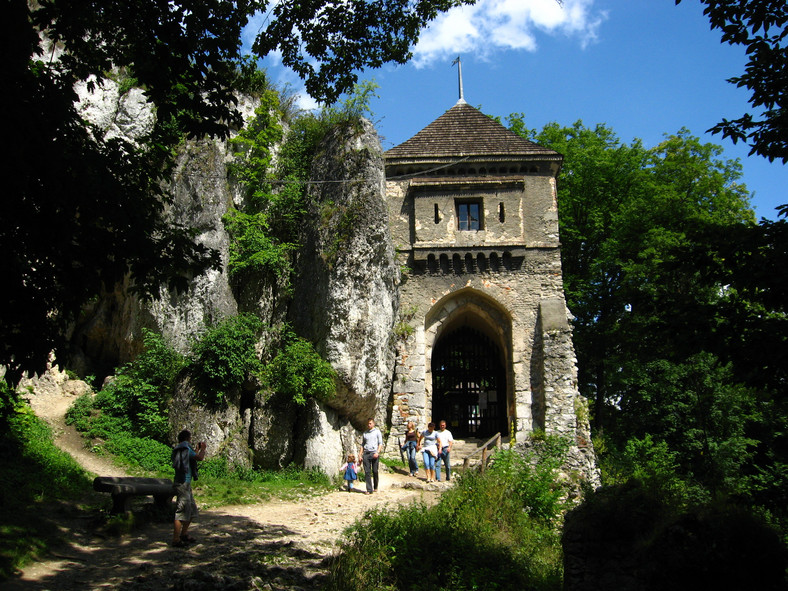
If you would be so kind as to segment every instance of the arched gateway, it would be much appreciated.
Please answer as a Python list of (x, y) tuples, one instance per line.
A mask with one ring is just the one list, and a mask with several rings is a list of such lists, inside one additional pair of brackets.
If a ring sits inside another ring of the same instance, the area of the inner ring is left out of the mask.
[(430, 421), (447, 420), (456, 437), (485, 437), (500, 431), (504, 436), (526, 434), (538, 428), (576, 438), (576, 370), (562, 284), (555, 181), (563, 156), (512, 133), (462, 100), (410, 139), (385, 153), (386, 189), (391, 233), (402, 267), (408, 269), (400, 286), (400, 321), (396, 365), (390, 409), (388, 454), (398, 455), (395, 438), (403, 436), (407, 422), (413, 420), (421, 430)]
[(488, 437), (497, 432), (507, 432), (506, 415), (506, 372), (500, 349), (495, 344), (485, 333), (468, 326), (461, 326), (443, 337), (433, 351), (431, 363), (433, 416), (445, 419), (454, 436), (459, 438), (474, 437)]
[(482, 293), (466, 288), (450, 295), (435, 305), (426, 320), (428, 325), (426, 348), (428, 363), (426, 375), (426, 392), (432, 403), (432, 417), (436, 420), (446, 420), (452, 433), (459, 438), (475, 437), (480, 438), (489, 437), (498, 432), (508, 434), (509, 403), (512, 399), (511, 380), (508, 369), (511, 365), (511, 319), (502, 308)]

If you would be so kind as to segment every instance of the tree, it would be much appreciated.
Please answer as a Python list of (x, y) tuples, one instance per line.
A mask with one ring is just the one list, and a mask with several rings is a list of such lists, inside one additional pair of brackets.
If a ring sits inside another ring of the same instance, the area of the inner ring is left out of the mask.
[(608, 398), (609, 380), (616, 362), (614, 351), (619, 347), (615, 329), (626, 304), (621, 295), (621, 269), (607, 253), (611, 247), (610, 238), (618, 224), (619, 212), (626, 202), (638, 199), (645, 191), (645, 172), (647, 153), (638, 140), (627, 146), (622, 144), (612, 130), (602, 125), (589, 130), (579, 120), (571, 128), (550, 123), (532, 139), (563, 154), (565, 161), (559, 180), (559, 206), (565, 291), (569, 308), (575, 316), (575, 332), (581, 392), (593, 400), (596, 420), (603, 420)]
[(731, 138), (734, 142), (745, 141), (751, 148), (751, 154), (757, 154), (770, 160), (781, 159), (785, 165), (788, 160), (788, 97), (785, 90), (788, 85), (788, 4), (782, 0), (700, 0), (705, 5), (704, 12), (709, 18), (712, 29), (722, 30), (722, 41), (734, 45), (743, 45), (749, 58), (745, 71), (742, 75), (730, 78), (730, 82), (751, 91), (750, 104), (756, 109), (762, 109), (761, 113), (754, 116), (748, 113), (734, 120), (724, 119), (709, 131)]
[(611, 444), (623, 449), (627, 441), (652, 433), (678, 456), (685, 477), (693, 477), (712, 489), (728, 486), (747, 454), (747, 418), (752, 414), (751, 393), (737, 377), (731, 348), (723, 345), (731, 336), (731, 327), (723, 315), (727, 295), (721, 275), (709, 273), (697, 260), (720, 261), (716, 243), (709, 241), (710, 229), (756, 228), (746, 188), (738, 182), (741, 174), (739, 162), (721, 160), (721, 147), (703, 143), (684, 129), (648, 150), (637, 140), (626, 146), (605, 125), (587, 129), (580, 121), (568, 128), (549, 123), (540, 133), (526, 132), (520, 115), (508, 118), (512, 128), (565, 155), (558, 183), (558, 201), (565, 289), (568, 306), (575, 317), (574, 330), (581, 393), (593, 400), (593, 425), (597, 433), (604, 431)]
[[(254, 47), (260, 58), (272, 50), (282, 51), (283, 61), (305, 77), (307, 89), (317, 99), (332, 101), (356, 81), (357, 69), (390, 61), (404, 62), (422, 27), (443, 10), (470, 0), (350, 0), (338, 4), (321, 0), (293, 3), (246, 0), (180, 0), (172, 3), (143, 0), (40, 0), (7, 0), (0, 10), (0, 35), (4, 56), (0, 70), (5, 85), (1, 104), (6, 122), (4, 144), (13, 148), (3, 161), (6, 197), (0, 234), (1, 266), (5, 299), (0, 309), (0, 365), (6, 365), (5, 379), (14, 383), (24, 371), (40, 371), (50, 350), (63, 349), (66, 330), (86, 301), (129, 275), (141, 295), (155, 295), (164, 281), (176, 288), (187, 286), (190, 277), (217, 263), (217, 254), (195, 244), (190, 229), (165, 223), (162, 214), (170, 196), (162, 189), (173, 164), (174, 150), (183, 137), (225, 136), (242, 122), (236, 107), (235, 89), (246, 87), (254, 65), (241, 59), (240, 32), (254, 12), (272, 9)], [(156, 118), (148, 134), (134, 140), (104, 137), (102, 131), (82, 120), (77, 112), (75, 84), (82, 83), (92, 90), (115, 80), (142, 88)]]
[[(565, 289), (573, 316), (580, 392), (594, 401), (592, 421), (596, 436), (604, 435), (604, 471), (616, 477), (654, 473), (653, 452), (662, 449), (677, 472), (668, 480), (660, 469), (654, 480), (668, 485), (678, 497), (694, 501), (725, 494), (769, 517), (779, 527), (788, 523), (788, 436), (784, 427), (788, 418), (788, 371), (784, 362), (788, 348), (788, 284), (783, 271), (788, 263), (788, 225), (784, 220), (755, 222), (737, 161), (722, 160), (721, 147), (703, 143), (683, 129), (650, 150), (636, 141), (626, 146), (606, 127), (548, 125), (539, 133), (527, 130), (520, 114), (509, 116), (510, 127), (528, 138), (562, 152), (565, 159), (557, 186)], [(634, 448), (643, 450), (642, 457), (627, 457)]]

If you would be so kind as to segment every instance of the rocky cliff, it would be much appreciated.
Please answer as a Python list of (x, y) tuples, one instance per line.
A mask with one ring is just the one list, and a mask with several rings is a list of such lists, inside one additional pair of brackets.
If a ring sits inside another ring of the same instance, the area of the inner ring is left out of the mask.
[(376, 133), (368, 121), (338, 127), (326, 140), (323, 150), (313, 165), (309, 219), (314, 222), (305, 226), (303, 245), (298, 260), (299, 273), (295, 285), (296, 296), (291, 307), (291, 319), (296, 331), (319, 345), (320, 351), (339, 373), (338, 393), (331, 405), (350, 418), (358, 428), (364, 428), (368, 418), (383, 419), (393, 370), (394, 358), (390, 340), (398, 308), (398, 268), (395, 263), (384, 196), (384, 174), (382, 152)]
[[(188, 375), (181, 380), (170, 412), (173, 431), (187, 426), (234, 462), (270, 467), (284, 466), (293, 461), (333, 473), (346, 453), (356, 447), (354, 425), (361, 428), (369, 415), (382, 420), (388, 402), (393, 364), (390, 336), (397, 310), (397, 269), (395, 265), (385, 203), (382, 152), (375, 130), (367, 121), (334, 130), (326, 140), (312, 168), (309, 211), (302, 226), (302, 247), (297, 255), (291, 294), (262, 277), (243, 285), (231, 284), (227, 267), (230, 240), (221, 219), (231, 205), (242, 206), (240, 192), (228, 175), (229, 150), (225, 141), (186, 142), (180, 151), (170, 188), (174, 199), (166, 211), (172, 221), (198, 229), (197, 241), (220, 252), (222, 268), (194, 278), (185, 294), (163, 290), (155, 301), (140, 301), (130, 293), (128, 284), (115, 286), (86, 310), (71, 339), (73, 347), (67, 366), (81, 373), (107, 374), (116, 366), (133, 358), (140, 348), (142, 327), (158, 331), (181, 352), (186, 353), (192, 340), (210, 324), (242, 312), (258, 315), (267, 325), (275, 326), (288, 319), (298, 334), (310, 340), (337, 371), (338, 395), (326, 404), (310, 401), (305, 407), (263, 391), (253, 383), (228, 396), (228, 406), (214, 409), (205, 408)], [(145, 122), (147, 115), (133, 96), (123, 97), (110, 87), (99, 95), (83, 93), (83, 113), (112, 134), (124, 134), (132, 138), (144, 128), (122, 122)]]

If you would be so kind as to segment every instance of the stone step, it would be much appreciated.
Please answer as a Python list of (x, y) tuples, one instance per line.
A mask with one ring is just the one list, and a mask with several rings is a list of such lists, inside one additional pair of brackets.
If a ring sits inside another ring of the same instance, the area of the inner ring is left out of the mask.
[[(478, 450), (479, 446), (485, 443), (488, 439), (468, 439), (462, 440), (456, 438), (452, 447), (451, 462), (452, 465), (462, 465), (466, 457)], [(480, 453), (472, 459), (472, 464), (478, 464), (481, 460), (481, 453)]]
[[(482, 439), (455, 439), (452, 447), (451, 462), (451, 466), (461, 467), (464, 463), (465, 458), (478, 450), (479, 446), (488, 441), (488, 438)], [(471, 460), (471, 465), (478, 465), (481, 461), (481, 452)], [(421, 452), (417, 456), (417, 460), (420, 466), (422, 461), (421, 456)], [(502, 440), (502, 447), (508, 443), (508, 437)]]

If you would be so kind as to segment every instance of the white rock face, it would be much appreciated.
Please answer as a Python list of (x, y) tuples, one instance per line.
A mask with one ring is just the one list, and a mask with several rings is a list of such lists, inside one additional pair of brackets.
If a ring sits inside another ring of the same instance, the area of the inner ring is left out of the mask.
[[(395, 263), (384, 196), (384, 172), (381, 145), (370, 122), (359, 126), (339, 130), (328, 140), (313, 167), (313, 206), (303, 232), (303, 247), (297, 260), (292, 303), (278, 287), (262, 281), (231, 287), (228, 271), (229, 239), (222, 220), (229, 207), (241, 205), (238, 188), (228, 179), (227, 166), (231, 156), (226, 142), (214, 140), (188, 141), (181, 148), (169, 187), (174, 198), (165, 211), (172, 221), (197, 229), (197, 241), (219, 252), (222, 267), (194, 278), (185, 294), (163, 290), (154, 302), (141, 302), (128, 292), (128, 285), (118, 286), (84, 315), (81, 325), (75, 328), (72, 342), (76, 345), (72, 368), (87, 373), (101, 373), (133, 358), (140, 351), (142, 327), (159, 332), (183, 354), (206, 325), (243, 312), (254, 312), (268, 324), (279, 324), (286, 313), (299, 334), (310, 339), (339, 374), (339, 394), (326, 406), (313, 402), (306, 408), (245, 391), (228, 409), (202, 409), (193, 385), (186, 380), (180, 385), (172, 418), (173, 433), (187, 426), (207, 440), (213, 453), (222, 452), (239, 462), (275, 468), (293, 461), (333, 473), (348, 452), (355, 449), (353, 425), (363, 429), (369, 416), (384, 422), (394, 362), (390, 340), (398, 305), (398, 268)], [(149, 131), (155, 120), (139, 88), (121, 94), (118, 85), (111, 81), (91, 92), (84, 85), (78, 89), (80, 114), (103, 130), (104, 138), (121, 137), (131, 140)], [(254, 102), (242, 101), (241, 110), (247, 117), (254, 113)]]
[(299, 262), (299, 279), (296, 285), (296, 296), (291, 307), (291, 317), (298, 332), (310, 338), (339, 374), (338, 395), (328, 404), (360, 429), (365, 428), (367, 418), (372, 417), (382, 424), (390, 392), (394, 361), (390, 339), (398, 308), (398, 269), (395, 263), (384, 196), (384, 178), (381, 147), (373, 126), (365, 121), (360, 129), (346, 128), (338, 130), (327, 142), (321, 156), (313, 164), (313, 179), (318, 182), (311, 191), (314, 204), (309, 216), (316, 222), (306, 230)]
[(17, 387), (17, 391), (24, 399), (28, 394), (32, 395), (31, 404), (34, 408), (46, 404), (53, 398), (71, 397), (76, 398), (91, 391), (91, 387), (84, 381), (71, 379), (56, 363), (55, 358), (51, 355), (45, 372), (40, 375), (22, 377)]
[(186, 293), (178, 294), (162, 289), (160, 298), (150, 303), (148, 308), (155, 319), (157, 327), (169, 342), (182, 352), (188, 352), (191, 341), (200, 335), (206, 325), (237, 314), (238, 306), (230, 286), (227, 268), (230, 240), (222, 222), (222, 218), (232, 202), (231, 189), (227, 180), (227, 163), (230, 157), (226, 144), (217, 140), (208, 139), (200, 141), (189, 141), (180, 149), (171, 183), (173, 202), (168, 208), (167, 215), (176, 222), (196, 229), (198, 233), (196, 242), (217, 251), (221, 259), (221, 270), (210, 270), (194, 278)]
[(133, 88), (121, 94), (120, 85), (112, 80), (107, 80), (100, 86), (95, 86), (93, 91), (89, 90), (87, 83), (81, 83), (75, 88), (80, 99), (76, 109), (83, 119), (92, 123), (102, 130), (104, 139), (121, 138), (133, 141), (151, 130), (155, 121), (155, 115), (146, 100), (141, 89)]
[[(181, 353), (189, 351), (190, 342), (202, 332), (206, 324), (238, 313), (238, 307), (230, 287), (226, 265), (229, 251), (229, 238), (221, 220), (232, 201), (232, 190), (227, 179), (227, 163), (230, 157), (225, 141), (207, 139), (200, 141), (187, 141), (180, 148), (169, 189), (174, 200), (166, 206), (165, 215), (172, 221), (197, 230), (196, 242), (218, 251), (222, 264), (221, 270), (211, 270), (194, 278), (187, 292), (175, 293), (162, 288), (159, 299), (142, 303), (128, 291), (129, 284), (118, 286), (98, 300), (83, 316), (72, 337), (71, 367), (82, 373), (102, 373), (130, 360), (139, 352), (141, 344), (141, 328), (147, 328), (159, 332)], [(116, 82), (109, 80), (91, 92), (84, 83), (76, 88), (81, 101), (77, 106), (81, 116), (103, 130), (105, 139), (120, 137), (132, 141), (150, 131), (156, 117), (139, 89), (133, 88), (122, 95)]]
[(342, 419), (336, 411), (314, 400), (309, 400), (305, 410), (302, 414), (306, 428), (301, 430), (300, 436), (305, 438), (299, 446), (303, 455), (296, 457), (296, 461), (307, 469), (317, 469), (329, 475), (337, 474), (339, 467), (343, 464), (349, 453), (357, 454), (359, 438), (355, 429), (346, 419)]

